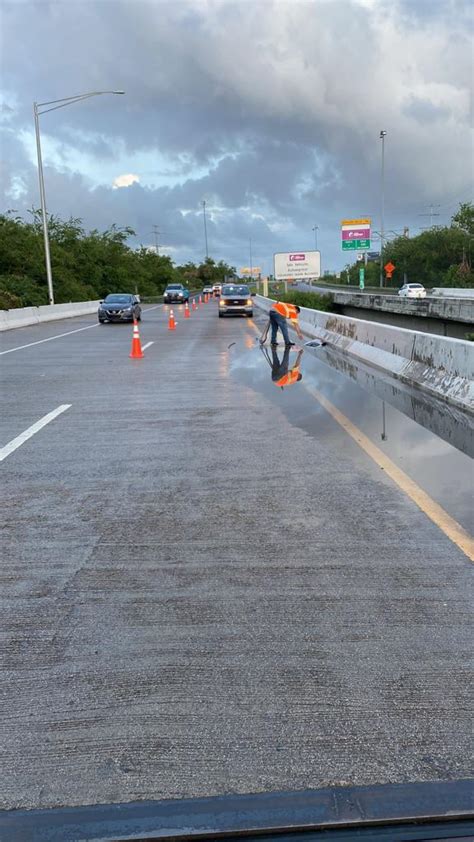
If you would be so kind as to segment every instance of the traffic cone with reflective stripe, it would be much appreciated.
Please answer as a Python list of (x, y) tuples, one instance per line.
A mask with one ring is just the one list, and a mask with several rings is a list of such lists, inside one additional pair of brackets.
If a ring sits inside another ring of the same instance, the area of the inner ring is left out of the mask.
[(192, 302), (192, 310), (197, 310), (196, 300), (193, 297)]
[(190, 312), (188, 302), (187, 300), (185, 303), (185, 308), (184, 317), (186, 318), (190, 318)]
[(202, 304), (202, 297), (200, 294), (199, 299), (199, 306), (203, 305)]
[(138, 323), (134, 318), (133, 327), (133, 332), (131, 350), (129, 357), (134, 359), (143, 358), (144, 356), (141, 346), (140, 336), (139, 335)]
[(170, 330), (174, 330), (176, 329), (176, 325), (174, 317), (174, 313), (172, 309), (170, 309), (169, 314), (168, 329)]

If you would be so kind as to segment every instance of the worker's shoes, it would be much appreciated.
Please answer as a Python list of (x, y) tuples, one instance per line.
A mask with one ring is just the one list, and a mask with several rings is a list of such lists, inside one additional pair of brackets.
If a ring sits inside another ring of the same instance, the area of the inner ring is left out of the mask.
[(297, 343), (291, 342), (287, 342), (286, 344), (285, 342), (285, 347), (291, 347), (295, 345)]
[(272, 342), (270, 343), (271, 347), (276, 347), (278, 346), (278, 342)]

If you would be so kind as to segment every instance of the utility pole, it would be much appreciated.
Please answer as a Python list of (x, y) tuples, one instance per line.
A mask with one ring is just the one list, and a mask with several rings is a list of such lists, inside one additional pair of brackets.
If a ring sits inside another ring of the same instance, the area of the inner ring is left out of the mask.
[(152, 233), (154, 234), (156, 255), (157, 254), (159, 257), (159, 247), (160, 249), (159, 241), (159, 237), (167, 232), (160, 231), (158, 225), (153, 225), (153, 229)]
[(382, 142), (381, 171), (381, 230), (380, 234), (381, 238), (380, 249), (380, 274), (379, 281), (380, 287), (383, 287), (383, 263), (384, 233), (385, 200), (385, 159), (384, 154), (385, 136), (387, 135), (387, 131), (381, 130), (379, 136)]
[(252, 241), (250, 237), (249, 239), (249, 254), (250, 262), (249, 266), (250, 270), (250, 275), (251, 281), (253, 278), (253, 274), (252, 255)]
[[(419, 214), (419, 216), (424, 217), (430, 217), (430, 222), (429, 229), (433, 228), (433, 221), (434, 217), (438, 217), (440, 216), (439, 212), (435, 212), (435, 207), (438, 208), (441, 206), (439, 204), (435, 205), (432, 202), (429, 206), (429, 213), (423, 214)], [(422, 228), (422, 230), (427, 230), (426, 226), (425, 228)]]
[(206, 202), (204, 199), (202, 203), (203, 209), (203, 217), (204, 227), (205, 243), (205, 247), (206, 261), (208, 258), (208, 241), (207, 232), (206, 211)]
[(314, 233), (315, 237), (315, 248), (316, 252), (318, 250), (317, 233), (319, 229), (319, 228), (316, 224), (312, 229)]

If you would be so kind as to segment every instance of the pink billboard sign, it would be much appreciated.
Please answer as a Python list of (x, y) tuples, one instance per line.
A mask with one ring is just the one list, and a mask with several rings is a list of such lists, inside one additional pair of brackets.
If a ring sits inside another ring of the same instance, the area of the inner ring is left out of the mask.
[(366, 239), (370, 239), (370, 226), (365, 228), (356, 228), (349, 230), (342, 230), (342, 240), (351, 240)]

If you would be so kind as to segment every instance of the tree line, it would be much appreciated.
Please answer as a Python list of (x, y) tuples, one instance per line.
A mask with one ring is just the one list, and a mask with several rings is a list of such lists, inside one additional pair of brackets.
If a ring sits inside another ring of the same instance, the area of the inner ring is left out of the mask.
[[(168, 283), (179, 282), (196, 289), (208, 283), (214, 283), (235, 274), (235, 269), (222, 261), (217, 262), (209, 258), (199, 264), (189, 262), (182, 266), (175, 265), (169, 256), (158, 255), (154, 249), (142, 247), (135, 249), (127, 245), (127, 240), (136, 233), (129, 227), (119, 228), (114, 225), (104, 231), (85, 231), (81, 218), (71, 218), (65, 221), (56, 216), (50, 216), (48, 222), (55, 300), (58, 304), (73, 301), (102, 299), (112, 291), (129, 291), (146, 298), (160, 296)], [(28, 221), (10, 211), (0, 216), (0, 309), (43, 305), (48, 303), (41, 210), (32, 209)]]
[[(157, 254), (154, 249), (142, 247), (134, 249), (126, 243), (135, 233), (130, 227), (120, 228), (114, 225), (104, 231), (85, 231), (81, 218), (73, 218), (65, 221), (54, 215), (48, 218), (55, 299), (58, 303), (73, 301), (102, 299), (112, 291), (132, 291), (144, 298), (152, 298), (160, 295), (168, 283), (179, 282), (196, 289), (235, 275), (235, 268), (222, 261), (217, 262), (209, 258), (199, 264), (190, 262), (176, 266), (170, 257)], [(461, 204), (448, 226), (431, 228), (412, 238), (399, 236), (384, 246), (384, 264), (390, 261), (396, 267), (391, 280), (384, 282), (388, 287), (400, 287), (404, 281), (421, 283), (427, 287), (474, 287), (474, 274), (472, 266), (472, 251), (474, 239), (474, 205), (470, 202)], [(0, 215), (0, 309), (48, 304), (41, 211), (32, 209), (27, 220), (10, 212)], [(347, 281), (352, 285), (358, 285), (360, 263), (354, 263), (338, 276), (325, 276), (324, 280), (340, 284)], [(365, 285), (377, 287), (379, 283), (379, 262), (368, 262), (365, 272)]]

